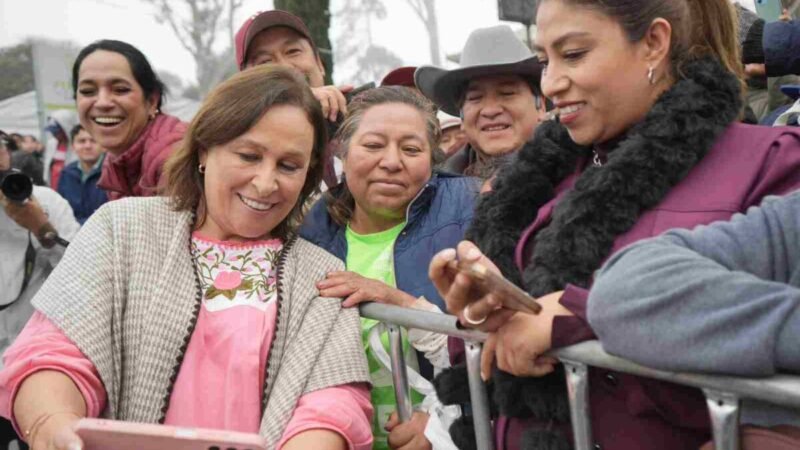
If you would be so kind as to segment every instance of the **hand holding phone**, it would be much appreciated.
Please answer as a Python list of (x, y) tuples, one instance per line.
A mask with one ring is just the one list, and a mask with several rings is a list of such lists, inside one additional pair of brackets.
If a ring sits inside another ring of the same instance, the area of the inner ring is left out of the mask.
[(501, 301), (504, 308), (535, 315), (540, 313), (542, 308), (540, 304), (532, 297), (527, 293), (501, 275), (478, 263), (462, 261), (450, 261), (447, 268), (457, 272), (463, 273), (470, 277), (478, 286), (482, 290), (486, 293), (494, 293), (497, 298)]
[(83, 441), (85, 450), (158, 450), (166, 449), (179, 450), (266, 450), (263, 440), (259, 435), (255, 434), (218, 430), (179, 427), (131, 422), (84, 418), (77, 423), (76, 432)]

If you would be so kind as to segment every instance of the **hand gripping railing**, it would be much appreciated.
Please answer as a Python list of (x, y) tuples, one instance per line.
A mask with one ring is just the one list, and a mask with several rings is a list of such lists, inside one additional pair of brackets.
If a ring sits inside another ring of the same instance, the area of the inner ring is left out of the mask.
[[(715, 446), (716, 450), (738, 450), (740, 400), (746, 398), (800, 410), (800, 377), (784, 375), (763, 379), (757, 379), (668, 372), (647, 368), (604, 352), (598, 341), (589, 341), (550, 352), (564, 364), (566, 374), (576, 450), (593, 450), (589, 404), (588, 366), (592, 366), (699, 388), (705, 393), (710, 415)], [(457, 328), (457, 318), (453, 316), (373, 303), (365, 303), (360, 306), (361, 316), (389, 323), (393, 376), (400, 417), (405, 422), (411, 415), (411, 405), (407, 377), (401, 347), (400, 327), (426, 330), (461, 338), (465, 340), (467, 366), (477, 449), (492, 450), (493, 441), (487, 392), (480, 376), (480, 360), (485, 333)]]

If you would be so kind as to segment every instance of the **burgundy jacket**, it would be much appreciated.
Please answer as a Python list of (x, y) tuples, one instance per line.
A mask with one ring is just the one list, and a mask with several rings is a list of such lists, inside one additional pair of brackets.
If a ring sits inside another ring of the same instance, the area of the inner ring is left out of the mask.
[[(633, 242), (657, 235), (671, 228), (688, 228), (730, 218), (734, 214), (759, 204), (765, 196), (785, 194), (800, 188), (800, 130), (793, 128), (772, 128), (734, 124), (717, 141), (709, 153), (692, 170), (657, 206), (642, 214), (632, 229), (616, 238), (612, 253)], [(592, 368), (590, 372), (590, 396), (593, 437), (599, 448), (618, 450), (637, 450), (645, 448), (655, 450), (695, 449), (710, 438), (708, 411), (700, 390), (605, 370)], [(574, 313), (576, 317), (557, 317), (554, 322), (552, 340), (554, 349), (596, 338), (588, 323), (586, 314), (588, 291), (569, 285), (559, 303)], [(532, 251), (533, 238), (539, 230), (546, 226), (555, 205), (572, 186), (589, 161), (583, 161), (576, 172), (562, 181), (556, 190), (556, 197), (540, 209), (536, 219), (523, 234), (517, 248), (516, 260), (520, 269)], [(518, 449), (521, 432), (529, 425), (524, 420), (501, 418), (496, 423), (496, 446), (497, 450)]]
[[(690, 228), (720, 220), (727, 220), (734, 214), (759, 204), (765, 196), (785, 194), (800, 188), (800, 128), (770, 128), (733, 123), (717, 140), (706, 156), (654, 207), (642, 213), (633, 228), (617, 237), (608, 257), (628, 244), (657, 235), (671, 228)], [(701, 392), (696, 389), (590, 367), (590, 402), (593, 436), (597, 449), (631, 450), (648, 449), (660, 450), (695, 449), (710, 439), (710, 426), (705, 400)], [(560, 303), (574, 313), (574, 317), (559, 316), (554, 320), (552, 340), (554, 349), (597, 338), (590, 327), (586, 316), (588, 291), (568, 284)], [(523, 269), (533, 250), (533, 237), (549, 224), (554, 207), (574, 185), (578, 177), (592, 162), (586, 159), (579, 162), (574, 173), (557, 185), (555, 197), (539, 209), (536, 217), (521, 236), (514, 259), (519, 269)], [(495, 445), (498, 450), (516, 450), (521, 448), (520, 439), (524, 431), (532, 427), (542, 427), (543, 423), (529, 420), (501, 417), (495, 423)], [(450, 338), (451, 359), (455, 362), (463, 362), (463, 341)]]
[(159, 114), (151, 121), (146, 126), (142, 133), (128, 150), (120, 155), (108, 154), (102, 168), (102, 173), (97, 185), (108, 192), (109, 198), (113, 200), (124, 197), (135, 196), (148, 196), (155, 195), (159, 184), (163, 166), (166, 160), (179, 144), (187, 129), (187, 125), (175, 117), (163, 114)]

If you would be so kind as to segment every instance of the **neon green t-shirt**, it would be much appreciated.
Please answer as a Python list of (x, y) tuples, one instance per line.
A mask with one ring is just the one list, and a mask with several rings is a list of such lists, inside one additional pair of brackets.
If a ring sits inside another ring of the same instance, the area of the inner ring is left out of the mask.
[[(406, 224), (402, 223), (392, 228), (378, 233), (364, 235), (355, 233), (348, 225), (345, 234), (348, 247), (346, 262), (347, 270), (368, 278), (381, 281), (392, 287), (396, 287), (394, 268), (394, 244)], [(361, 318), (362, 338), (367, 356), (372, 384), (371, 399), (375, 410), (372, 426), (374, 439), (373, 450), (388, 450), (388, 433), (383, 429), (391, 414), (397, 409), (391, 374), (375, 357), (368, 341), (370, 331), (380, 322), (370, 319)], [(415, 353), (408, 343), (404, 333), (403, 346), (407, 365), (418, 371), (418, 364)], [(423, 396), (412, 389), (411, 394), (412, 404), (416, 406), (422, 402)], [(384, 349), (389, 353), (388, 333), (384, 332), (380, 336)]]

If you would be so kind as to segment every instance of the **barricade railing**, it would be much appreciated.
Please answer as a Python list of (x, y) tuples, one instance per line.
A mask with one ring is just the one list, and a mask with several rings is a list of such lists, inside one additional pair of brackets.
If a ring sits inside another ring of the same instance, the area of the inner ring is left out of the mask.
[[(703, 391), (707, 400), (716, 450), (739, 450), (739, 418), (741, 399), (751, 399), (800, 410), (800, 377), (785, 375), (757, 379), (710, 375), (668, 372), (652, 369), (606, 353), (598, 341), (589, 341), (550, 352), (564, 364), (565, 368), (573, 431), (576, 450), (593, 450), (593, 444), (589, 406), (589, 366), (695, 387)], [(401, 327), (432, 331), (464, 339), (476, 443), (479, 450), (493, 450), (493, 439), (488, 395), (480, 376), (480, 361), (483, 343), (488, 335), (483, 332), (458, 328), (456, 316), (428, 312), (375, 303), (365, 303), (360, 306), (361, 316), (386, 323), (389, 328), (393, 377), (400, 419), (404, 421), (411, 417), (412, 410), (405, 363), (402, 350)]]

